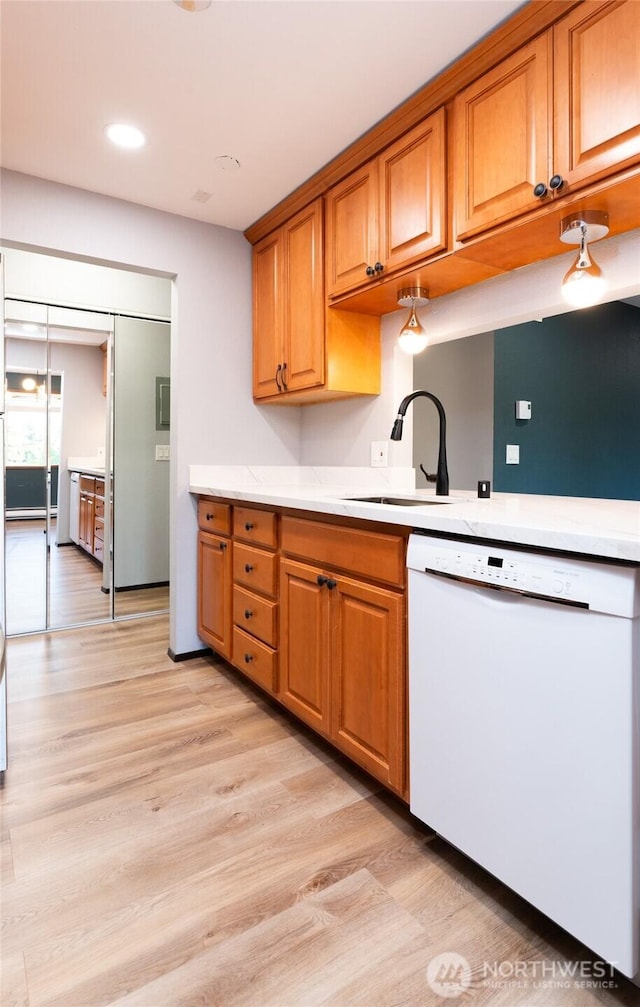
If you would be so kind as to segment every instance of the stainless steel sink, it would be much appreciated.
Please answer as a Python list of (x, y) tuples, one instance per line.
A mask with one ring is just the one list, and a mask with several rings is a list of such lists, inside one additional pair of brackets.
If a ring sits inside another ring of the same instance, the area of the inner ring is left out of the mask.
[(349, 497), (341, 498), (346, 501), (361, 502), (365, 502), (388, 506), (427, 506), (445, 504), (449, 504), (457, 502), (456, 498), (440, 496), (433, 496), (421, 498), (411, 497), (381, 496), (369, 496), (367, 497)]

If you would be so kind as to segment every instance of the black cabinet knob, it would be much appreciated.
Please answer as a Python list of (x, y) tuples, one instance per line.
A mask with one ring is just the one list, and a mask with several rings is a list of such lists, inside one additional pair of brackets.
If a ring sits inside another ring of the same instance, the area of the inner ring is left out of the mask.
[(214, 516), (212, 513), (207, 513), (205, 516), (206, 521), (208, 521), (213, 520)]
[(254, 568), (252, 564), (247, 563), (244, 568), (246, 573), (250, 573), (252, 572)]
[(374, 267), (368, 265), (365, 271), (367, 276), (373, 276), (375, 275), (375, 271)]
[(561, 189), (564, 184), (564, 180), (560, 174), (554, 174), (549, 181), (549, 188), (554, 191)]
[(324, 586), (327, 582), (328, 578), (325, 576), (321, 574), (320, 573), (317, 577), (317, 582), (318, 586)]
[(540, 198), (544, 197), (547, 193), (547, 187), (544, 182), (538, 182), (533, 189), (533, 194), (536, 198)]
[(329, 590), (333, 590), (337, 585), (336, 581), (330, 578), (327, 578), (326, 585)]
[(246, 531), (250, 531), (254, 529), (254, 524), (250, 522), (246, 522), (245, 525), (245, 529)]
[(381, 273), (384, 269), (384, 265), (379, 261), (375, 263), (374, 269), (375, 273)]
[(244, 616), (247, 620), (251, 618), (253, 616), (253, 612), (250, 610), (246, 609), (244, 612)]
[(244, 655), (244, 659), (245, 663), (249, 664), (249, 663), (254, 660), (253, 655), (246, 653)]
[(226, 550), (227, 546), (227, 543), (225, 542), (220, 542), (219, 545), (219, 549), (222, 551)]

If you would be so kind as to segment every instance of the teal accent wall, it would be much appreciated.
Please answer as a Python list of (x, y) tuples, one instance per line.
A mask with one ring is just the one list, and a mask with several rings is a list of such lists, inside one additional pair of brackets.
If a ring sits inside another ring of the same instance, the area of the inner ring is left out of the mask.
[[(586, 497), (640, 500), (640, 308), (621, 302), (612, 303), (496, 331), (494, 345), (494, 487), (496, 491)], [(532, 420), (515, 420), (515, 401), (522, 399), (532, 401)], [(506, 444), (520, 445), (520, 465), (505, 464)]]

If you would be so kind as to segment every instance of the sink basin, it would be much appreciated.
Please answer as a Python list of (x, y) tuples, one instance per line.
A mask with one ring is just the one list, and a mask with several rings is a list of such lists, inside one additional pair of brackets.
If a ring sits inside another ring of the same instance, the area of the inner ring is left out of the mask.
[(388, 505), (401, 506), (427, 506), (453, 503), (457, 502), (455, 498), (440, 496), (436, 496), (420, 498), (410, 497), (382, 496), (370, 496), (368, 497), (356, 497), (342, 498), (348, 501), (373, 503), (388, 506)]

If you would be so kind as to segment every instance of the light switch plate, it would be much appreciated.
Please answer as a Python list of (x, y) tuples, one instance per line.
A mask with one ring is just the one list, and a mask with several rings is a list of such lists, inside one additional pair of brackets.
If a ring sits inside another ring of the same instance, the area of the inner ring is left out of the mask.
[(507, 444), (506, 447), (506, 464), (519, 464), (519, 445)]
[(388, 441), (371, 441), (371, 467), (388, 467)]
[(160, 445), (156, 444), (155, 447), (155, 461), (170, 461), (170, 450), (169, 445)]

